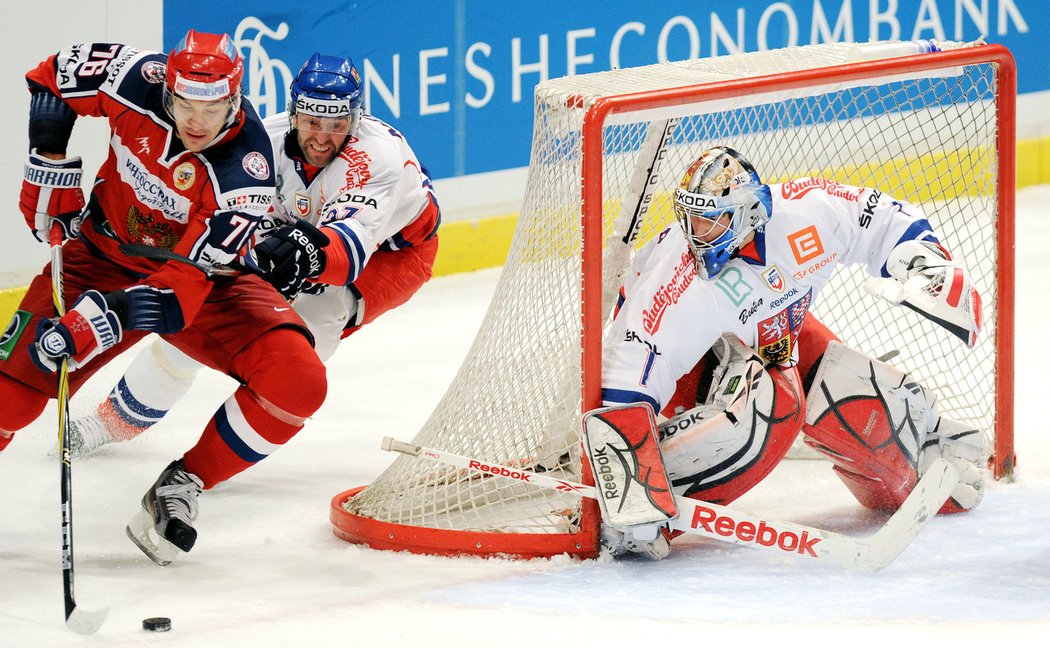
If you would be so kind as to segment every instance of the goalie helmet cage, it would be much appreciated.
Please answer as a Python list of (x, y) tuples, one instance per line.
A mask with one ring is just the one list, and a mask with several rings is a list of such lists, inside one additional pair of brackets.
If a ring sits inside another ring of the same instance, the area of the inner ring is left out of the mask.
[[(412, 442), (488, 462), (543, 471), (568, 480), (594, 483), (580, 452), (582, 413), (600, 405), (602, 331), (632, 250), (675, 222), (670, 198), (688, 164), (709, 146), (727, 144), (747, 155), (766, 183), (816, 175), (841, 183), (873, 187), (921, 206), (949, 249), (969, 268), (984, 301), (985, 332), (971, 352), (948, 333), (910, 311), (883, 303), (863, 291), (864, 269), (840, 269), (812, 311), (853, 348), (878, 356), (897, 349), (895, 363), (938, 394), (941, 413), (993, 433), (995, 476), (1008, 475), (1012, 468), (1014, 117), (1016, 74), (1012, 55), (999, 45), (940, 43), (942, 51), (921, 54), (921, 42), (888, 44), (823, 44), (610, 71), (545, 81), (536, 87), (534, 139), (525, 198), (507, 261), (475, 340), (450, 388)], [(597, 554), (599, 521), (595, 501), (469, 470), (441, 466), (421, 457), (399, 456), (372, 484), (335, 495), (329, 511), (336, 535), (351, 542), (420, 553), (536, 556)]]

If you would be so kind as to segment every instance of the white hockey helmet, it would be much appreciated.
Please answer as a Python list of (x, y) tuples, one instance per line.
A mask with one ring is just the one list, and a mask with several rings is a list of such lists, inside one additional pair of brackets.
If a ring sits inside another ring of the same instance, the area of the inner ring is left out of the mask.
[[(771, 210), (771, 197), (768, 186), (762, 184), (758, 174), (750, 162), (734, 149), (726, 146), (719, 146), (706, 151), (689, 166), (674, 196), (675, 215), (683, 228), (696, 262), (698, 275), (706, 279), (715, 278), (751, 233), (760, 229), (768, 221)], [(709, 241), (707, 235), (725, 216), (729, 216), (725, 231)]]

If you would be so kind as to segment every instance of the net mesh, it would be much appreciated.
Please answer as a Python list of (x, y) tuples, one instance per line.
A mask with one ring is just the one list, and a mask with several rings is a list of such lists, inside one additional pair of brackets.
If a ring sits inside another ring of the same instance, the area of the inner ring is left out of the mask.
[[(804, 89), (772, 90), (727, 101), (694, 101), (617, 115), (603, 129), (604, 314), (619, 284), (618, 276), (629, 261), (629, 252), (674, 222), (670, 198), (685, 168), (708, 147), (727, 144), (747, 155), (767, 183), (813, 175), (852, 185), (869, 186), (922, 207), (948, 247), (969, 269), (985, 303), (984, 342), (970, 352), (936, 325), (871, 297), (863, 289), (864, 269), (841, 269), (813, 306), (813, 313), (850, 345), (874, 356), (899, 350), (893, 362), (936, 391), (944, 414), (990, 431), (994, 421), (997, 222), (996, 65), (981, 64), (914, 75), (896, 75), (863, 82), (824, 78)], [(490, 307), (466, 359), (443, 399), (412, 442), (496, 463), (550, 471), (565, 479), (580, 480), (581, 364), (581, 183), (596, 180), (583, 177), (581, 158), (583, 115), (601, 97), (839, 65), (856, 59), (857, 47), (837, 43), (606, 72), (550, 81), (537, 87), (533, 146), (526, 193), (512, 246)], [(401, 456), (370, 485), (343, 505), (354, 516), (416, 527), (501, 533), (572, 533), (580, 530), (581, 498), (503, 479), (443, 467), (416, 457)], [(619, 243), (643, 193), (647, 210), (636, 240), (630, 247)], [(649, 177), (654, 150), (662, 161)]]

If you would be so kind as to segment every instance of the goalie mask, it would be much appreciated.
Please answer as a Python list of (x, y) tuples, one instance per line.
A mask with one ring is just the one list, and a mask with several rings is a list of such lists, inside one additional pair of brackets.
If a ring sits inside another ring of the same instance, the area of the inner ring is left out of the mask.
[(700, 277), (706, 279), (714, 279), (749, 236), (768, 221), (771, 210), (771, 195), (767, 186), (763, 185), (755, 168), (739, 153), (730, 147), (716, 147), (707, 151), (688, 168), (674, 196), (675, 214), (684, 231)]

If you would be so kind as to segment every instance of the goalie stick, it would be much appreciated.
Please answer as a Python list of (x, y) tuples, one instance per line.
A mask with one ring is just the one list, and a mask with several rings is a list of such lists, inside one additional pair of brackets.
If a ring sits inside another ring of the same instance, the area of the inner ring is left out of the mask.
[[(96, 611), (78, 607), (74, 597), (74, 564), (72, 522), (72, 486), (69, 429), (69, 403), (68, 358), (63, 358), (59, 368), (56, 400), (58, 407), (58, 431), (60, 454), (60, 481), (62, 536), (62, 555), (64, 610), (67, 627), (80, 634), (88, 635), (97, 632), (107, 615), (108, 608)], [(55, 221), (50, 232), (52, 294), (56, 315), (61, 318), (65, 313), (62, 226)]]
[(628, 195), (635, 196), (635, 202), (626, 204), (615, 222), (610, 236), (606, 240), (602, 263), (603, 308), (602, 313), (603, 319), (607, 318), (617, 300), (618, 291), (623, 282), (622, 275), (629, 266), (630, 254), (644, 223), (650, 207), (670, 138), (678, 124), (678, 118), (653, 122), (648, 129), (628, 184)]
[[(668, 525), (670, 529), (729, 543), (795, 556), (806, 557), (841, 568), (876, 571), (887, 566), (901, 554), (935, 515), (959, 481), (959, 472), (945, 460), (938, 457), (931, 465), (902, 505), (876, 533), (867, 538), (856, 538), (801, 524), (777, 521), (720, 505), (676, 496), (680, 516)], [(557, 478), (550, 475), (486, 462), (385, 437), (381, 449), (401, 453), (460, 468), (509, 479), (556, 491), (575, 493), (585, 497), (598, 498), (594, 487)]]

